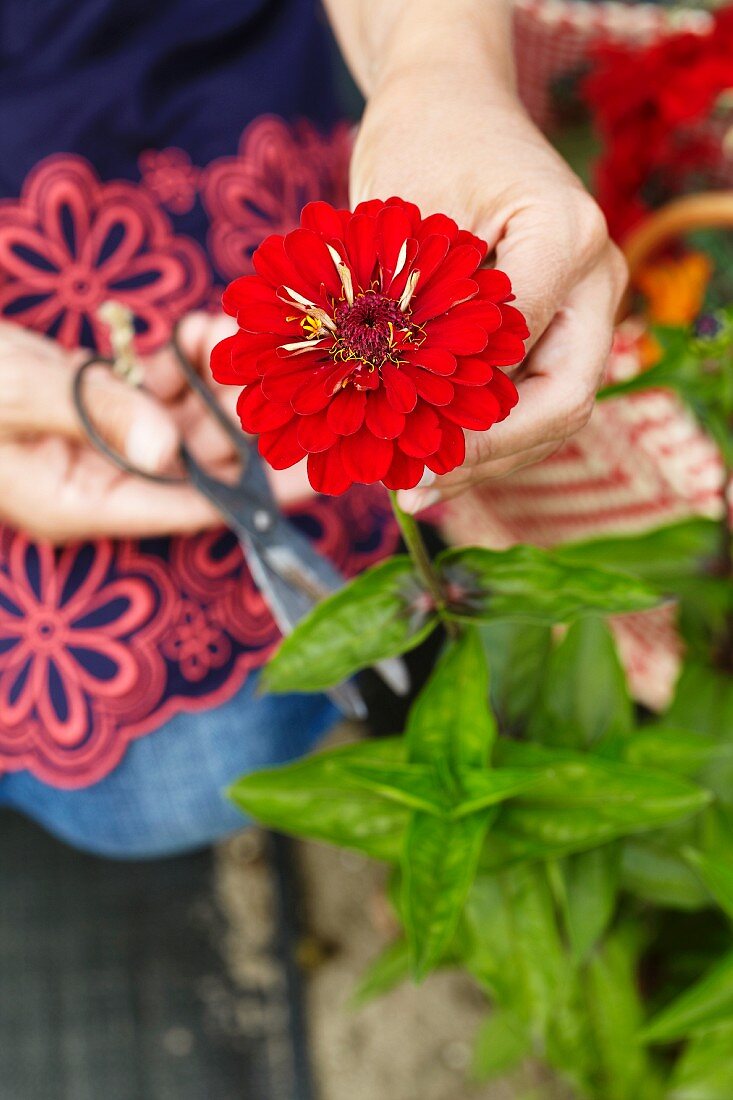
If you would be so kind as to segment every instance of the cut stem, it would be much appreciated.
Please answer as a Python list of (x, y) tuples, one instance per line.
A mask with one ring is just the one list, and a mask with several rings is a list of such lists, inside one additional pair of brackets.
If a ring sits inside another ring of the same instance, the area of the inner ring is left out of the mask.
[(438, 613), (443, 621), (447, 634), (452, 638), (456, 638), (459, 633), (458, 624), (447, 616), (447, 609), (445, 595), (439, 575), (435, 569), (417, 523), (413, 517), (402, 510), (397, 500), (397, 492), (390, 490), (389, 494), (392, 508), (409, 555), (420, 579), (427, 590), (432, 596)]

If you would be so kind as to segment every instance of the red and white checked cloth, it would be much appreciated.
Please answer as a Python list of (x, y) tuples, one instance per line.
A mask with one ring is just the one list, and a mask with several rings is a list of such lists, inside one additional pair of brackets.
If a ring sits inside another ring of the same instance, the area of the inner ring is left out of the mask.
[[(716, 448), (672, 394), (656, 391), (599, 404), (589, 424), (550, 459), (472, 492), (446, 506), (442, 524), (449, 541), (459, 544), (484, 544), (499, 548), (525, 541), (545, 546), (604, 535), (640, 532), (697, 514), (719, 516), (723, 507), (723, 472)], [(650, 44), (663, 35), (685, 29), (705, 34), (711, 27), (711, 14), (698, 10), (672, 10), (649, 4), (591, 3), (581, 0), (515, 0), (515, 40), (520, 94), (533, 117), (542, 127), (552, 123), (550, 86), (553, 79), (580, 69), (592, 47), (607, 42)], [(634, 696), (654, 709), (662, 709), (671, 697), (682, 654), (673, 607), (618, 619), (612, 623)], [(617, 333), (608, 368), (608, 378), (627, 377), (640, 369), (637, 345), (642, 323), (628, 321)]]

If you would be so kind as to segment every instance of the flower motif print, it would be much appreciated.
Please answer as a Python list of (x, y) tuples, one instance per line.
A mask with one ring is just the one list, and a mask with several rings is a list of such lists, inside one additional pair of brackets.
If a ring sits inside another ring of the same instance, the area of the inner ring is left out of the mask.
[(292, 127), (276, 117), (266, 117), (253, 122), (242, 135), (238, 156), (217, 160), (203, 173), (202, 198), (210, 218), (209, 249), (217, 269), (228, 279), (250, 270), (252, 253), (269, 233), (288, 233), (297, 226), (303, 206), (315, 199), (325, 199), (337, 205), (347, 205), (347, 168), (350, 152), (349, 128), (343, 124), (325, 137), (304, 121)]
[(200, 170), (193, 165), (189, 156), (184, 150), (172, 148), (161, 150), (147, 150), (140, 154), (138, 162), (143, 183), (153, 194), (159, 202), (173, 213), (179, 215), (187, 213), (192, 209), (196, 198)]
[[(2, 731), (15, 731), (16, 743), (26, 742), (34, 729), (41, 745), (53, 751), (70, 752), (83, 746), (90, 732), (92, 700), (109, 714), (142, 680), (137, 648), (142, 643), (139, 634), (150, 620), (156, 605), (151, 586), (137, 577), (108, 577), (114, 551), (110, 542), (63, 550), (57, 555), (49, 545), (30, 543), (22, 534), (5, 532), (3, 566), (0, 572), (0, 714)], [(147, 667), (145, 680), (152, 685), (155, 678)]]
[(176, 319), (205, 300), (211, 279), (204, 256), (196, 242), (174, 234), (166, 216), (142, 188), (124, 181), (101, 183), (86, 161), (73, 155), (47, 158), (29, 175), (19, 201), (0, 201), (0, 316), (50, 335), (67, 348), (87, 345), (108, 352), (107, 330), (95, 314), (102, 302), (111, 297), (126, 304), (135, 315), (139, 351), (144, 353), (164, 344)]
[(229, 657), (231, 645), (225, 633), (206, 613), (205, 609), (195, 601), (185, 598), (181, 603), (179, 614), (164, 640), (163, 653), (179, 665), (181, 674), (188, 681), (202, 681), (211, 670), (220, 667), (226, 663)]

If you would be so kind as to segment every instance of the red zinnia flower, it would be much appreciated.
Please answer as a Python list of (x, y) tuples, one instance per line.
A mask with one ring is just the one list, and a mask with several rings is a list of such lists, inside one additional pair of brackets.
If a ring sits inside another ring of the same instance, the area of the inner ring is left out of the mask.
[(498, 367), (520, 362), (528, 332), (522, 313), (507, 304), (513, 297), (508, 276), (497, 270), (479, 269), (488, 249), (485, 243), (440, 213), (423, 219), (415, 205), (394, 198), (361, 203), (353, 213), (316, 201), (303, 209), (300, 228), (284, 236), (270, 235), (253, 255), (256, 274), (235, 279), (222, 296), (225, 311), (236, 318), (240, 332), (217, 345), (212, 355), (212, 372), (218, 382), (244, 386), (237, 407), (244, 431), (259, 435), (259, 451), (275, 469), (286, 469), (307, 456), (310, 485), (319, 492), (339, 495), (353, 483), (383, 482), (391, 490), (415, 487), (427, 467), (441, 475), (462, 464), (465, 454), (464, 429), (485, 430), (506, 417), (518, 399), (515, 386)]

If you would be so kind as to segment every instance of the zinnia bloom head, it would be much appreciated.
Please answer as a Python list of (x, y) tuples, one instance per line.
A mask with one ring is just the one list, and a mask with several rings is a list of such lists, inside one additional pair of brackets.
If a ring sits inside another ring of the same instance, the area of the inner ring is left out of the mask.
[(465, 456), (464, 428), (483, 431), (506, 417), (518, 399), (514, 385), (499, 368), (520, 362), (528, 332), (522, 313), (508, 304), (513, 298), (508, 277), (498, 270), (480, 269), (488, 247), (442, 213), (423, 218), (415, 205), (394, 198), (364, 202), (351, 213), (318, 201), (303, 208), (301, 227), (284, 236), (270, 235), (253, 255), (256, 274), (235, 279), (222, 296), (225, 311), (236, 318), (240, 331), (218, 344), (212, 355), (212, 372), (218, 382), (244, 386), (237, 407), (244, 431), (259, 435), (260, 454), (276, 469), (286, 469), (307, 456), (309, 483), (319, 492), (338, 495), (355, 483), (383, 482), (390, 489), (414, 488), (427, 468), (441, 475), (462, 464)]

